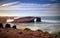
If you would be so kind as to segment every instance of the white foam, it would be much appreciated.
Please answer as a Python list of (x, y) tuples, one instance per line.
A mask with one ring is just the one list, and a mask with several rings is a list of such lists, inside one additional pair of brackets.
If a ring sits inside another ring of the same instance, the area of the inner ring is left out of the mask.
[(13, 19), (9, 19), (11, 18), (7, 19), (7, 22), (11, 22), (15, 20)]

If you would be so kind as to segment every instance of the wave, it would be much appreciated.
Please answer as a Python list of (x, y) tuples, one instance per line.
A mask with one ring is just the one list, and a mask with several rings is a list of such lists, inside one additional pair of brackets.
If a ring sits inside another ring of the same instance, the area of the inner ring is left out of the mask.
[(59, 22), (60, 24), (60, 20), (40, 20), (43, 22)]

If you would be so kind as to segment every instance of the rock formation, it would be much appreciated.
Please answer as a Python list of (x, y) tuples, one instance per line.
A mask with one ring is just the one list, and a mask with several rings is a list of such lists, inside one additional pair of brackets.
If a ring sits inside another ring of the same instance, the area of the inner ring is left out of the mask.
[(20, 17), (22, 18), (14, 19), (15, 20), (11, 23), (32, 23), (37, 22), (41, 22), (41, 18), (39, 17)]
[(0, 16), (0, 23), (4, 23), (2, 24), (7, 23), (7, 19), (10, 19), (8, 18), (13, 19), (14, 19), (14, 17), (4, 16)]

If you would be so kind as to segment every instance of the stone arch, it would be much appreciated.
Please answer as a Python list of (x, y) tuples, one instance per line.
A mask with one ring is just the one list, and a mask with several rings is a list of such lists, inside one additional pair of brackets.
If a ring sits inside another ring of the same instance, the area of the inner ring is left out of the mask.
[(41, 18), (37, 17), (35, 17), (34, 20), (34, 22), (41, 22)]

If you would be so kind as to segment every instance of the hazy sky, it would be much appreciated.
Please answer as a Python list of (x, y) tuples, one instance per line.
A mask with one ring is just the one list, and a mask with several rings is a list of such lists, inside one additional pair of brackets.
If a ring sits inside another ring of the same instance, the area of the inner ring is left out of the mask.
[(0, 0), (0, 16), (60, 16), (60, 0)]

